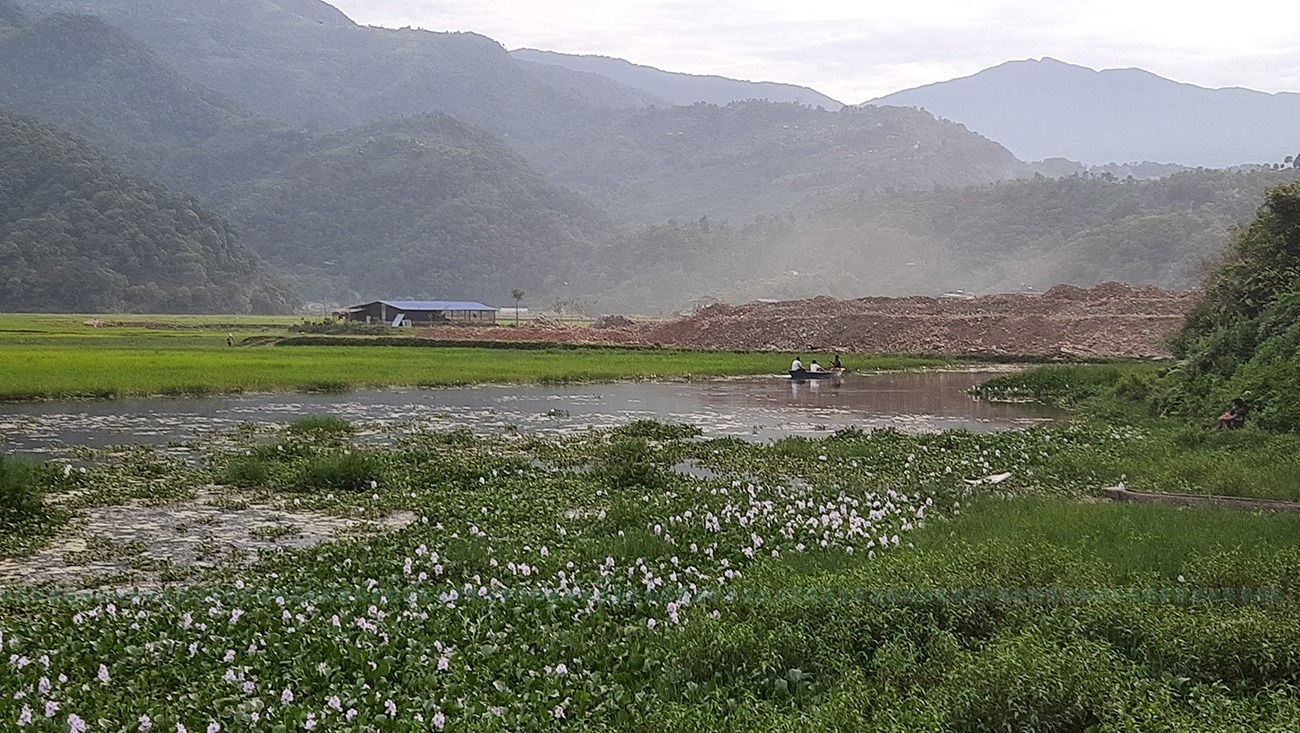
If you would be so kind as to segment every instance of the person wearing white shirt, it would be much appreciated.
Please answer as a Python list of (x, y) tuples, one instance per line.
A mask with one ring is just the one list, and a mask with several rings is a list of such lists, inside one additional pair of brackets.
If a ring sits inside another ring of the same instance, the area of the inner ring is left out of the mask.
[(796, 356), (791, 365), (790, 370), (792, 372), (801, 371), (805, 370), (800, 359)]

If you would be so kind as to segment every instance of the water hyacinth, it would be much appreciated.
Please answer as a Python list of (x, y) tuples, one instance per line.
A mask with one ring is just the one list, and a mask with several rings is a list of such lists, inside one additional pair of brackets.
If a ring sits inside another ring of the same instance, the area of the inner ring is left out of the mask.
[[(401, 502), (422, 519), (397, 533), (349, 535), (302, 553), (270, 556), (254, 571), (238, 570), (239, 579), (203, 599), (119, 601), (114, 607), (70, 604), (40, 642), (21, 648), (20, 680), (0, 686), (11, 693), (18, 685), (45, 688), (49, 674), (30, 666), (34, 656), (49, 653), (56, 670), (80, 670), (79, 684), (93, 668), (107, 690), (71, 691), (67, 706), (93, 721), (121, 695), (115, 688), (141, 668), (183, 671), (207, 705), (221, 699), (227, 709), (213, 712), (229, 730), (255, 719), (264, 728), (323, 729), (384, 715), (439, 730), (452, 727), (449, 716), (493, 715), (523, 727), (526, 721), (572, 721), (634, 708), (601, 680), (613, 675), (652, 683), (643, 668), (626, 666), (685, 626), (721, 618), (728, 598), (751, 575), (790, 556), (808, 555), (833, 563), (848, 559), (856, 547), (899, 551), (908, 533), (925, 521), (940, 521), (952, 500), (914, 488), (862, 485), (864, 468), (842, 483), (770, 478), (674, 479), (653, 493), (641, 486), (595, 483), (600, 477), (516, 465), (517, 459), (429, 452), (411, 462), (413, 476), (372, 488), (379, 502)], [(128, 711), (140, 730), (172, 726), (206, 729), (216, 722), (125, 702), (112, 715)], [(121, 638), (112, 658), (94, 659), (71, 652), (67, 639)], [(339, 498), (339, 513), (356, 506), (356, 493)], [(451, 471), (443, 464), (454, 459), (479, 470)], [(493, 460), (510, 467), (495, 475), (482, 465)], [(12, 704), (5, 720), (17, 720), (24, 712)], [(432, 464), (427, 473), (415, 474), (422, 461)], [(318, 507), (319, 493), (302, 501)], [(306, 587), (317, 596), (295, 595)]]

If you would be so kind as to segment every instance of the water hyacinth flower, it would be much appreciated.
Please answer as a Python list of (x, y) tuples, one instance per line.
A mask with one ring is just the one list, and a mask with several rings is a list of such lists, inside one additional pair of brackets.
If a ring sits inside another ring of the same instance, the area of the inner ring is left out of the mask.
[(444, 728), (446, 721), (445, 715), (440, 710), (434, 714), (431, 721), (438, 730), (442, 730)]
[(138, 730), (144, 732), (152, 729), (152, 722), (148, 715), (141, 715), (138, 720), (139, 724)]
[(219, 723), (214, 721), (209, 724), (207, 728), (207, 733), (219, 733), (221, 727)]
[(55, 701), (47, 701), (45, 705), (45, 717), (49, 718), (54, 716), (58, 711), (59, 707), (59, 703)]
[(70, 733), (84, 733), (88, 730), (88, 725), (85, 721), (75, 714), (70, 714), (67, 721)]
[(391, 717), (396, 715), (397, 711), (397, 707), (395, 703), (391, 699), (385, 700), (384, 706), (386, 714)]
[(31, 723), (33, 716), (31, 708), (28, 705), (24, 704), (21, 712), (17, 720), (17, 724), (20, 728)]

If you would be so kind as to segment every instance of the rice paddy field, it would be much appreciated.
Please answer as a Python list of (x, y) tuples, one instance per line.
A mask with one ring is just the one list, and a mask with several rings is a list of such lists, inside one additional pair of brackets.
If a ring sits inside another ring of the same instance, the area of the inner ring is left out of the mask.
[[(382, 386), (443, 386), (482, 383), (543, 383), (783, 373), (790, 359), (781, 354), (614, 347), (493, 348), (465, 347), (360, 346), (362, 339), (335, 338), (335, 345), (273, 346), (292, 337), (286, 319), (247, 317), (233, 323), (220, 322), (224, 317), (131, 316), (132, 321), (90, 316), (0, 314), (0, 400), (65, 399), (107, 399), (136, 395), (196, 395), (257, 391), (333, 391)], [(895, 369), (945, 365), (946, 359), (873, 355), (854, 358), (858, 369)], [(226, 346), (230, 336), (236, 347)]]
[[(405, 433), (381, 449), (360, 438), (384, 428), (320, 415), (279, 424), (245, 425), (195, 447), (203, 460), (187, 462), (129, 442), (52, 463), (0, 458), (0, 623), (0, 729), (48, 731), (493, 731), (497, 730), (690, 731), (1283, 731), (1300, 721), (1299, 515), (1105, 502), (1098, 491), (1117, 482), (1159, 490), (1219, 491), (1239, 472), (1238, 494), (1293, 497), (1287, 475), (1296, 447), (1287, 436), (1160, 423), (1121, 425), (1089, 420), (986, 434), (843, 430), (821, 437), (760, 442), (703, 438), (693, 426), (643, 421), (576, 434), (478, 436), (464, 430)], [(132, 511), (151, 517), (148, 532), (124, 533)]]

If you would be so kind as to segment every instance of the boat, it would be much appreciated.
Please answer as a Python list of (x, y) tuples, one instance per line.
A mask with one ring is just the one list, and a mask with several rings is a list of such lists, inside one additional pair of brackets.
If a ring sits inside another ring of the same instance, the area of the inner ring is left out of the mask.
[(789, 375), (791, 380), (798, 381), (829, 379), (842, 377), (845, 370), (841, 368), (833, 368), (829, 370), (815, 372), (806, 370), (790, 370)]

